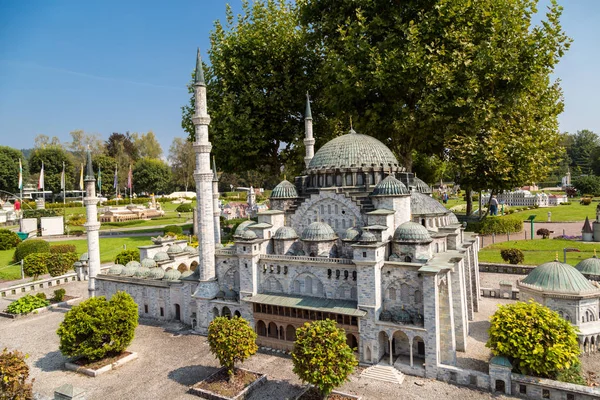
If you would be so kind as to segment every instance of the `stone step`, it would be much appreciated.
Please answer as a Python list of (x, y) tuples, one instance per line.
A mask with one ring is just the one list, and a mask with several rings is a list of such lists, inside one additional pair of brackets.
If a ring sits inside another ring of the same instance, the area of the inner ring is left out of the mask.
[(404, 380), (404, 376), (401, 372), (394, 368), (390, 366), (375, 365), (370, 367), (366, 369), (361, 373), (360, 377), (398, 384), (402, 384)]

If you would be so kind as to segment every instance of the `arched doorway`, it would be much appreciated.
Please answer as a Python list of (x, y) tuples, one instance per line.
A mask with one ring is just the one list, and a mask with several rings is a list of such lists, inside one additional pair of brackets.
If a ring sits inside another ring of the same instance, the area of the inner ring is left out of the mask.
[(396, 361), (406, 365), (411, 365), (411, 351), (409, 339), (405, 333), (401, 331), (395, 331), (392, 337), (392, 343), (393, 357)]
[(179, 304), (175, 304), (175, 320), (179, 321), (181, 318), (181, 313), (180, 306)]
[(234, 313), (234, 317), (235, 315), (236, 317), (241, 318), (241, 314), (237, 309)]
[(419, 366), (423, 367), (425, 356), (425, 343), (422, 337), (418, 336), (413, 338), (413, 344), (412, 348), (413, 356), (414, 366)]
[(390, 366), (391, 365), (389, 352), (389, 337), (386, 332), (382, 331), (381, 331), (378, 336), (378, 360), (380, 360), (384, 362), (390, 362)]
[(277, 339), (278, 337), (278, 330), (277, 326), (274, 322), (270, 322), (268, 326), (268, 337)]
[(502, 380), (496, 380), (495, 383), (495, 390), (496, 392), (505, 393), (505, 382)]
[(214, 307), (212, 311), (213, 315), (213, 319), (219, 317), (219, 311), (217, 307)]
[(259, 336), (267, 336), (267, 332), (265, 323), (261, 320), (260, 319), (257, 323), (256, 328), (258, 337)]
[(190, 270), (194, 272), (198, 265), (198, 262), (197, 261), (193, 261), (190, 266)]
[(231, 313), (230, 309), (226, 306), (224, 307), (223, 307), (221, 315), (224, 317), (227, 317), (229, 320), (231, 317)]
[(296, 337), (296, 329), (295, 327), (291, 325), (287, 325), (286, 330), (285, 337), (286, 341), (295, 341)]
[(357, 352), (358, 350), (358, 341), (355, 335), (351, 333), (350, 333), (346, 335), (346, 342), (349, 347), (354, 351)]
[(181, 263), (177, 268), (178, 271), (182, 273), (188, 270), (188, 267), (183, 263)]

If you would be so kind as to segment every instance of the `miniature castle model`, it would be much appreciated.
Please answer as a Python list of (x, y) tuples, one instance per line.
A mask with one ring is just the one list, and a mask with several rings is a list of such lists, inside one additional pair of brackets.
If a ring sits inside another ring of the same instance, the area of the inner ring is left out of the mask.
[[(528, 190), (520, 190), (522, 189), (514, 191), (501, 193), (497, 195), (497, 199), (501, 204), (505, 204), (509, 206), (516, 206), (535, 207), (533, 206), (544, 207), (557, 206), (563, 203), (567, 203), (568, 201), (566, 194), (552, 194), (548, 195), (542, 192), (541, 193), (533, 194)], [(482, 195), (482, 202), (486, 205), (489, 201), (490, 193)]]

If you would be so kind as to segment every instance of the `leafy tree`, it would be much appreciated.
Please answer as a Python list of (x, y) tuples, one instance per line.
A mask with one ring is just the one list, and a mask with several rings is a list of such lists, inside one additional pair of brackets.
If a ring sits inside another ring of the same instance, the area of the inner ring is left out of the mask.
[(93, 168), (96, 174), (101, 170), (101, 192), (103, 195), (112, 194), (116, 192), (114, 185), (114, 177), (115, 167), (117, 167), (117, 162), (113, 157), (106, 155), (102, 153), (93, 153), (93, 157), (92, 162)]
[(68, 311), (57, 332), (60, 338), (60, 350), (66, 357), (82, 357), (90, 361), (96, 360), (123, 352), (134, 338), (135, 329), (138, 324), (138, 307), (131, 296), (124, 292), (117, 292), (108, 302), (104, 296), (88, 299)]
[[(253, 2), (242, 2), (242, 13), (235, 18), (231, 8), (227, 5), (225, 26), (218, 20), (211, 34), (210, 67), (205, 67), (208, 89), (208, 109), (212, 119), (211, 128), (213, 151), (220, 168), (227, 172), (264, 169), (271, 175), (278, 175), (282, 166), (290, 159), (301, 162), (302, 158), (294, 155), (305, 152), (301, 141), (304, 135), (303, 113), (305, 109), (306, 92), (317, 93), (315, 82), (320, 78), (313, 64), (316, 60), (316, 55), (306, 44), (303, 31), (299, 26), (295, 6), (282, 0), (261, 0)], [(182, 126), (193, 142), (195, 133), (191, 118), (194, 111), (194, 99), (192, 94), (189, 106), (183, 106)], [(317, 115), (313, 115), (317, 124)]]
[(131, 135), (134, 145), (137, 150), (138, 156), (142, 158), (152, 158), (159, 159), (163, 153), (162, 148), (160, 144), (157, 140), (153, 132), (149, 131), (148, 133), (142, 134), (135, 133)]
[(258, 349), (256, 342), (257, 335), (247, 322), (242, 318), (236, 316), (230, 319), (226, 317), (216, 317), (210, 324), (208, 328), (208, 341), (211, 353), (218, 359), (221, 366), (226, 369), (231, 380), (234, 375), (235, 362), (243, 362), (255, 353)]
[(25, 360), (28, 356), (16, 350), (11, 352), (5, 347), (0, 355), (0, 400), (33, 400), (33, 394), (32, 385), (34, 378), (29, 384), (27, 381), (29, 374), (29, 368)]
[(50, 252), (50, 245), (47, 241), (40, 239), (30, 239), (25, 241), (18, 244), (13, 257), (13, 262), (19, 262), (29, 255), (35, 253), (46, 253)]
[(127, 132), (126, 134), (116, 133), (111, 134), (105, 144), (107, 155), (115, 159), (116, 163), (118, 166), (118, 191), (120, 192), (125, 189), (127, 180), (128, 173), (130, 166), (134, 164), (138, 158), (138, 153), (131, 135)]
[(296, 329), (296, 339), (292, 353), (293, 371), (303, 381), (314, 385), (319, 391), (323, 399), (326, 399), (333, 389), (346, 381), (358, 363), (351, 348), (347, 345), (345, 331), (338, 328), (334, 321), (328, 319), (309, 323), (305, 323), (303, 327)]
[(571, 160), (571, 165), (579, 167), (584, 174), (589, 174), (594, 168), (593, 162), (595, 157), (600, 149), (600, 140), (597, 134), (589, 130), (585, 129), (579, 131), (575, 134), (571, 135), (572, 139), (572, 143), (568, 149), (568, 155)]
[(582, 176), (574, 180), (573, 181), (573, 186), (578, 190), (581, 195), (587, 194), (592, 195), (600, 194), (600, 177), (591, 175), (589, 176)]
[(59, 139), (55, 136), (54, 135), (51, 139), (49, 136), (42, 134), (38, 134), (34, 139), (34, 148), (41, 148), (50, 147), (48, 146), (54, 147), (56, 146), (61, 147), (61, 144)]
[(171, 178), (171, 172), (168, 166), (163, 161), (158, 159), (143, 158), (137, 161), (133, 169), (133, 181), (135, 192), (158, 193), (163, 193), (167, 191)]
[(442, 180), (449, 179), (453, 179), (454, 177), (451, 173), (452, 165), (442, 157), (435, 155), (428, 156), (414, 151), (412, 155), (413, 163), (412, 169), (415, 174), (416, 175), (425, 182), (430, 184), (434, 183), (438, 183)]
[(19, 159), (21, 160), (23, 169), (23, 183), (27, 183), (28, 172), (27, 161), (21, 151), (5, 146), (0, 146), (0, 189), (12, 193), (19, 193), (18, 183), (19, 171)]
[(510, 263), (511, 264), (515, 265), (523, 262), (524, 260), (524, 256), (523, 252), (519, 249), (515, 248), (510, 248), (506, 249), (502, 249), (501, 252), (501, 256), (503, 260)]
[(46, 146), (48, 147), (34, 149), (29, 160), (29, 168), (30, 174), (38, 177), (41, 170), (42, 161), (44, 165), (44, 175), (45, 189), (57, 193), (61, 191), (61, 174), (63, 170), (63, 162), (65, 166), (66, 176), (66, 184), (67, 190), (73, 187), (73, 182), (69, 177), (69, 172), (74, 173), (77, 177), (77, 182), (79, 182), (79, 170), (74, 166), (71, 158), (67, 152), (61, 147), (57, 146)]
[(528, 302), (519, 302), (499, 307), (490, 320), (489, 339), (485, 346), (491, 349), (494, 355), (505, 356), (511, 360), (517, 372), (525, 374), (554, 379), (556, 375), (579, 363), (578, 356), (580, 352), (577, 341), (576, 328), (552, 310), (533, 301)]
[(195, 167), (195, 153), (191, 142), (183, 138), (178, 138), (174, 138), (169, 150), (169, 155), (168, 159), (172, 168), (172, 173), (174, 186), (178, 188), (183, 188), (186, 192), (189, 189), (195, 188), (195, 184), (193, 176)]
[(90, 134), (86, 133), (82, 130), (76, 130), (69, 133), (71, 134), (72, 141), (65, 144), (66, 149), (70, 151), (74, 156), (76, 164), (86, 163), (86, 152), (89, 147), (92, 154), (102, 154), (104, 151), (104, 143), (99, 134)]

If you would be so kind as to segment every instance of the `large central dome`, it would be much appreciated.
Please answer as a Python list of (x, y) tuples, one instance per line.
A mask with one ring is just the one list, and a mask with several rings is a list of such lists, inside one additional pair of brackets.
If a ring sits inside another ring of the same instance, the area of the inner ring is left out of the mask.
[(359, 134), (351, 130), (349, 134), (345, 134), (330, 141), (317, 151), (308, 166), (308, 170), (332, 169), (343, 168), (366, 167), (399, 167), (397, 159), (388, 147), (378, 140), (370, 136)]

